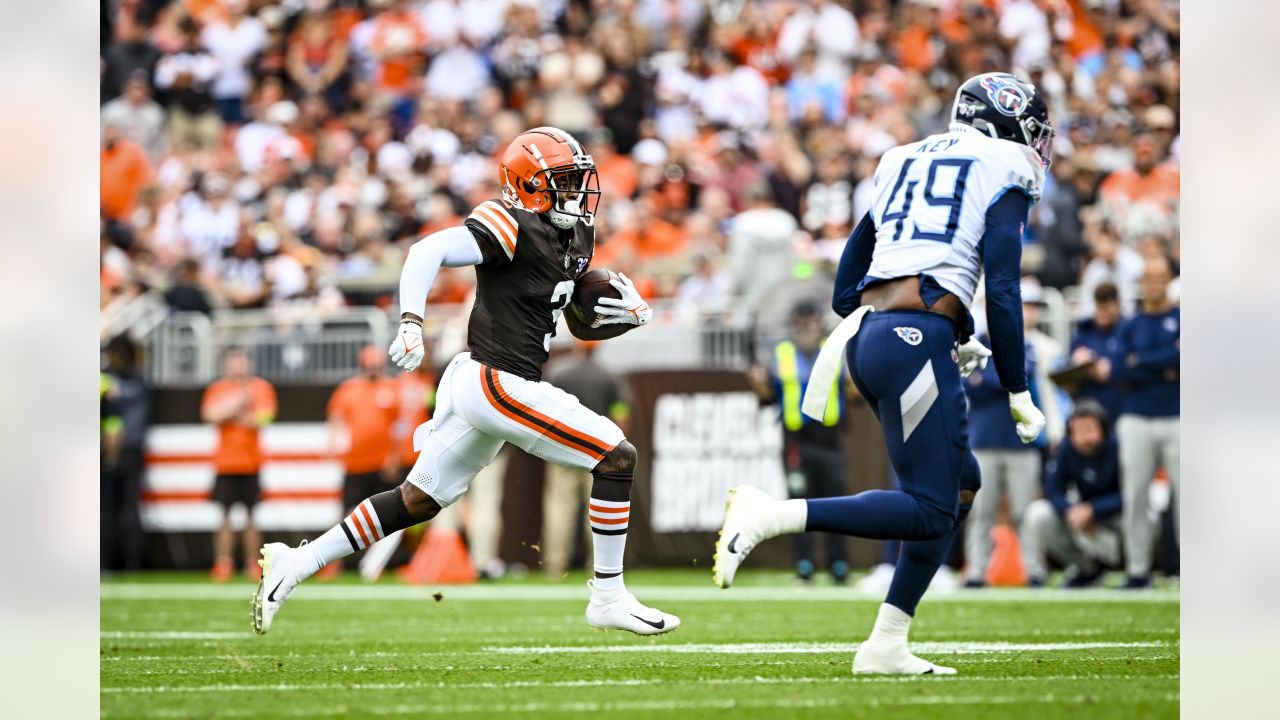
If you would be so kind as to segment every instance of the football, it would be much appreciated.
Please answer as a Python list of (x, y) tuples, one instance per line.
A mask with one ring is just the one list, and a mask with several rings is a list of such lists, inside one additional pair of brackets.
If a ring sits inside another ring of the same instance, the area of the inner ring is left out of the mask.
[(616, 275), (611, 271), (606, 269), (592, 269), (579, 278), (575, 287), (570, 308), (581, 322), (590, 326), (596, 318), (595, 308), (599, 299), (606, 297), (621, 299), (621, 293), (609, 283)]

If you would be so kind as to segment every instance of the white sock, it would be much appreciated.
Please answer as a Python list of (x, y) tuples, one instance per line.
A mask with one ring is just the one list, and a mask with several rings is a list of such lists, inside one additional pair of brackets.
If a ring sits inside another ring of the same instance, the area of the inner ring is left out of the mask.
[(595, 577), (592, 582), (594, 589), (610, 590), (624, 587), (623, 576), (623, 563), (629, 518), (630, 501), (607, 501), (590, 498), (589, 503), (589, 519), (592, 532)]
[(327, 531), (318, 538), (310, 542), (301, 548), (312, 562), (303, 564), (301, 568), (306, 574), (297, 578), (300, 581), (316, 573), (331, 562), (345, 557), (353, 553), (351, 544), (343, 530), (340, 523)]
[[(314, 567), (305, 568), (308, 577), (333, 561), (343, 558), (369, 546), (381, 539), (384, 535), (381, 521), (378, 517), (371, 499), (365, 499), (340, 522), (314, 541), (305, 546), (310, 552)], [(305, 578), (299, 577), (299, 581)]]
[(802, 499), (779, 501), (776, 505), (775, 526), (777, 531), (774, 535), (801, 533), (805, 530), (807, 519), (807, 501)]
[(876, 621), (868, 642), (879, 642), (905, 645), (911, 623), (912, 617), (900, 609), (888, 603), (882, 603), (879, 609)]

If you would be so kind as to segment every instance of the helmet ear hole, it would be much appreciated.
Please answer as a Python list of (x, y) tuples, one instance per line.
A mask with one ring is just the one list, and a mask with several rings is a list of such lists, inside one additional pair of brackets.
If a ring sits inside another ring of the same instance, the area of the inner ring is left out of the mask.
[(522, 180), (522, 184), (525, 191), (526, 192), (531, 194), (537, 192), (538, 188), (526, 181)]

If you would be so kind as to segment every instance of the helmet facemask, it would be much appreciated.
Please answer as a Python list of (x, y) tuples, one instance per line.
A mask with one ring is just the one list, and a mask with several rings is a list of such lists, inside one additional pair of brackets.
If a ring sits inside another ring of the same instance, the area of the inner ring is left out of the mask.
[(552, 203), (548, 213), (549, 220), (559, 229), (571, 229), (579, 220), (588, 226), (592, 226), (600, 195), (597, 171), (590, 156), (582, 156), (571, 166), (565, 166), (549, 169), (538, 175), (546, 177), (546, 191), (550, 193)]
[(1052, 160), (1055, 131), (1052, 125), (1046, 122), (1042, 122), (1034, 118), (1025, 118), (1020, 122), (1025, 138), (1025, 144), (1032, 148), (1040, 158), (1043, 165), (1046, 170), (1050, 167)]

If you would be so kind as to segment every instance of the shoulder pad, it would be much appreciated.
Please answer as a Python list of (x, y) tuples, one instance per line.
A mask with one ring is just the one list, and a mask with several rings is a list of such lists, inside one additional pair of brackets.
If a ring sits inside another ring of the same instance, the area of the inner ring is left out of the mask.
[(509, 260), (514, 257), (518, 236), (518, 225), (512, 211), (496, 200), (488, 200), (477, 206), (468, 217), (468, 220), (474, 220), (486, 229), (497, 242), (507, 256)]
[(1045, 172), (1042, 162), (1036, 152), (1030, 147), (1002, 141), (1002, 143), (1011, 146), (1009, 155), (1011, 164), (1008, 170), (1007, 186), (1016, 186), (1028, 194), (1033, 204), (1040, 200), (1044, 186)]

